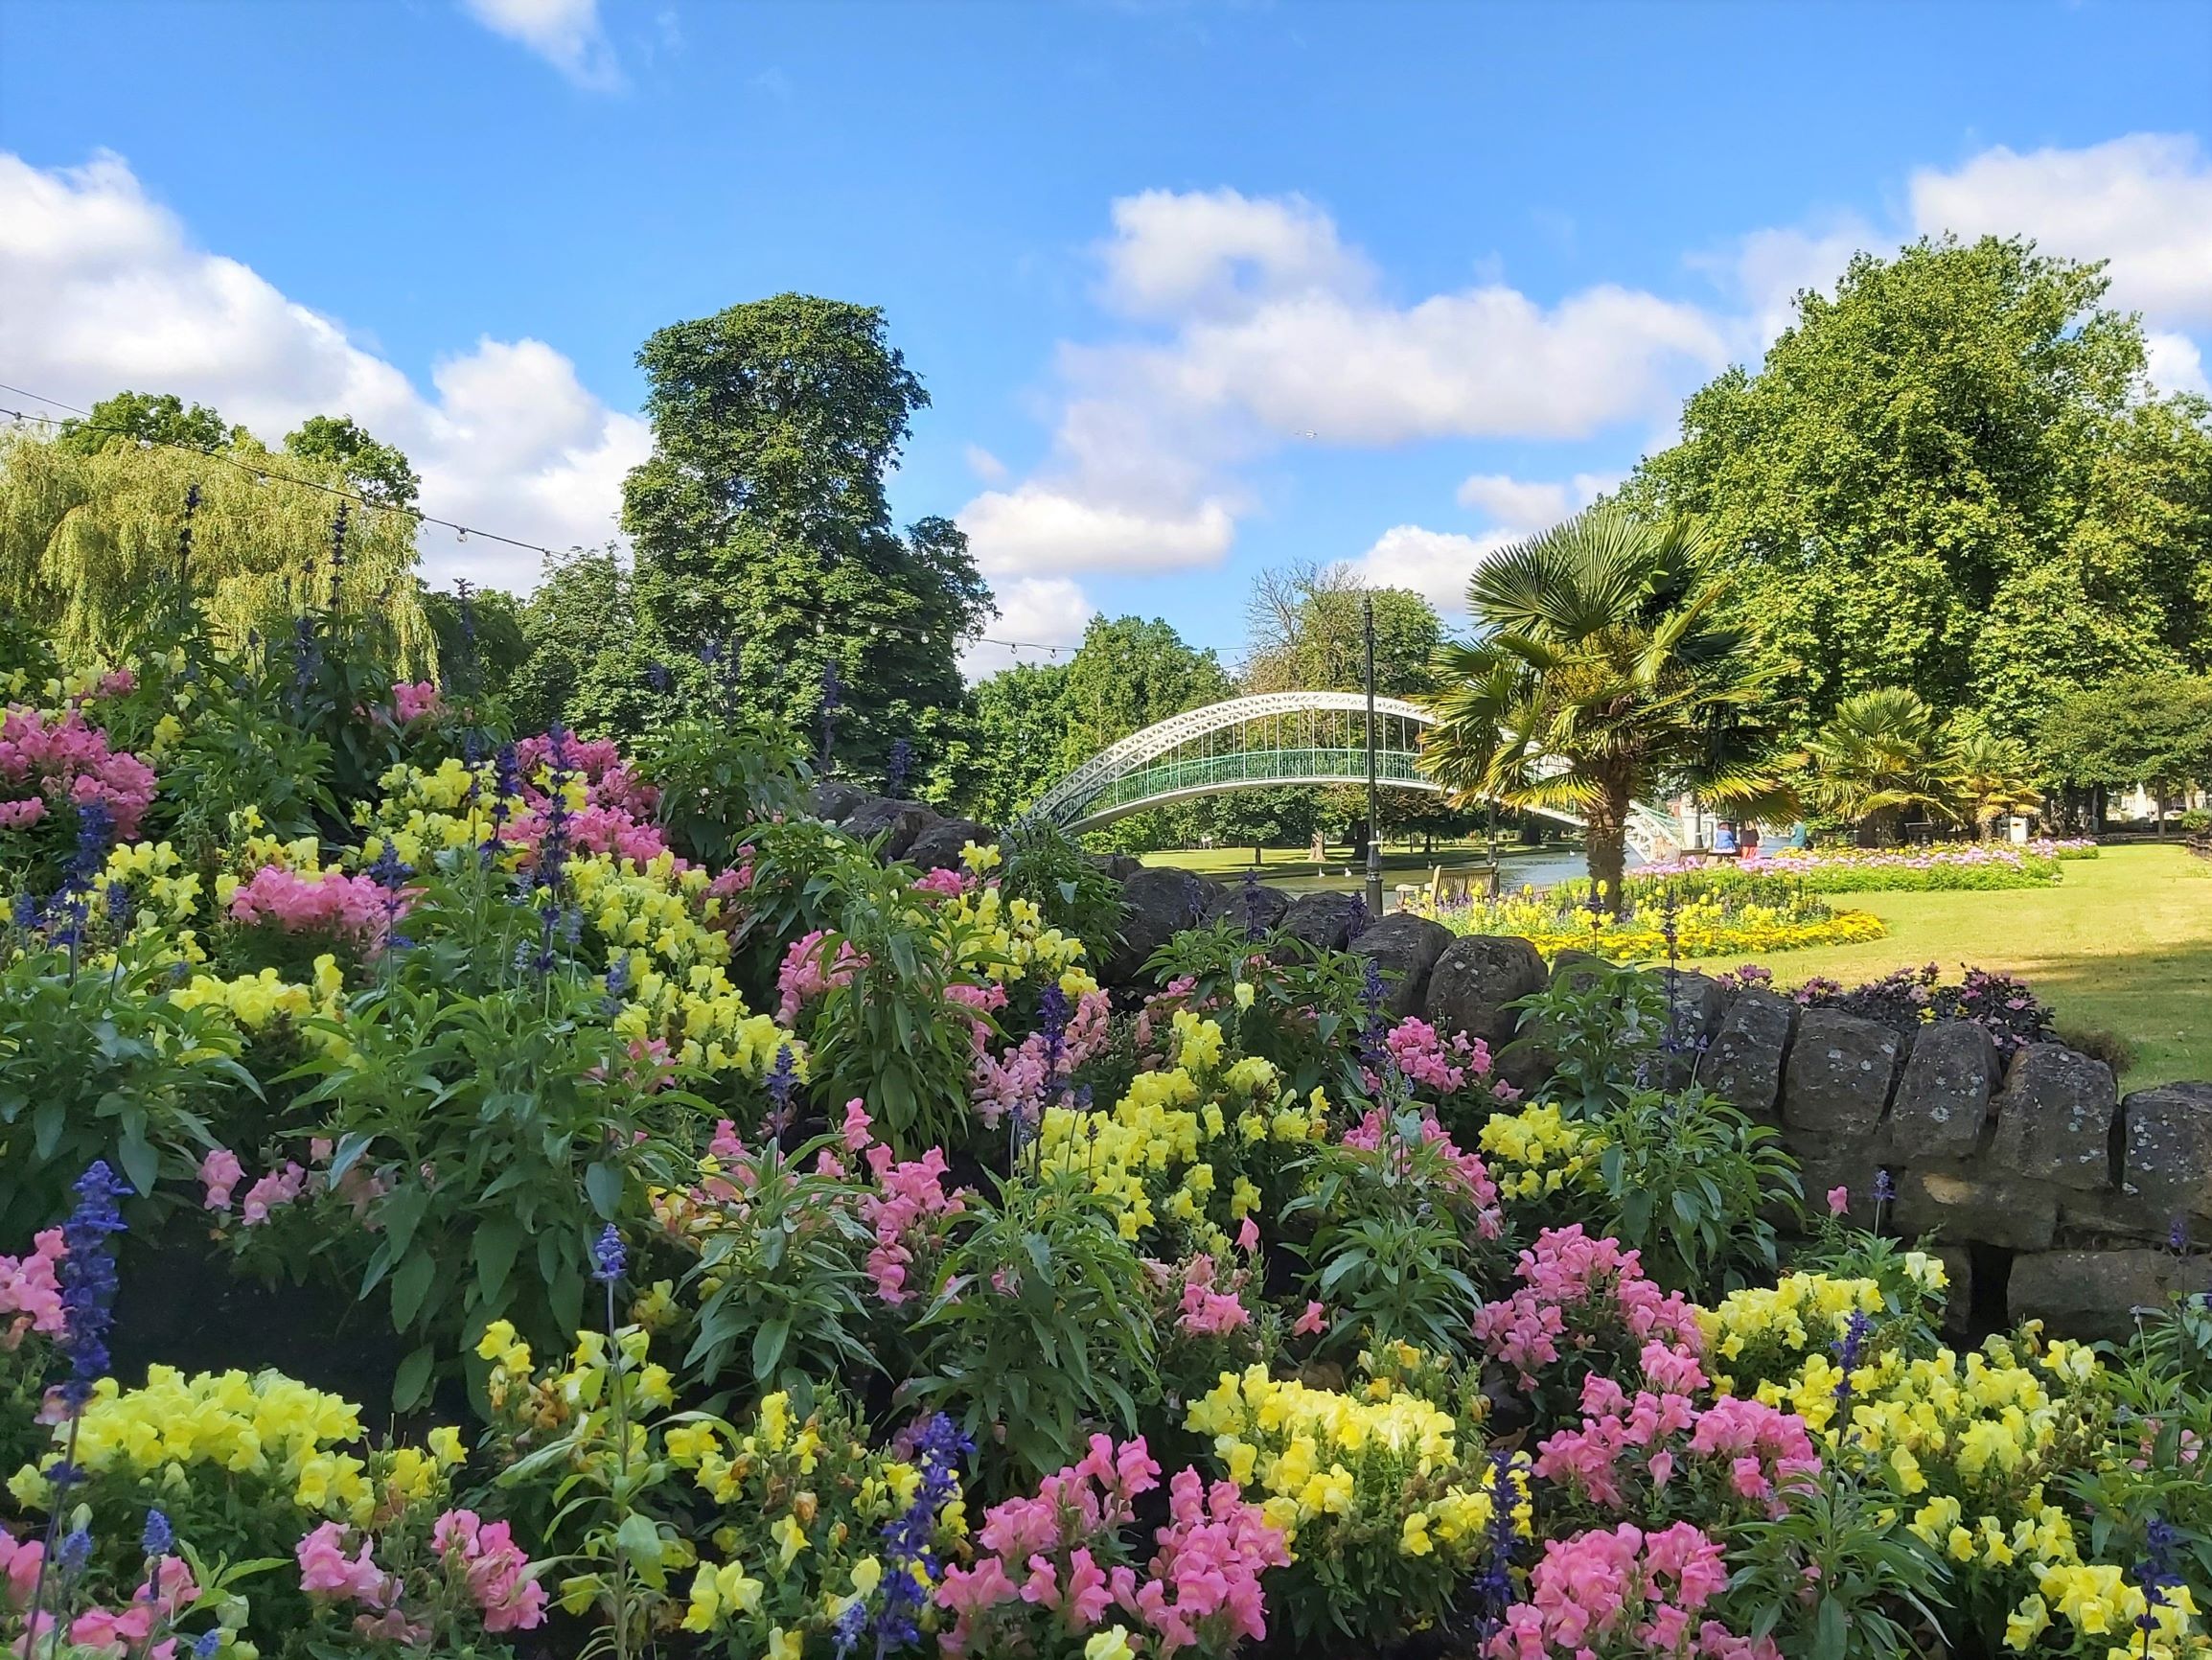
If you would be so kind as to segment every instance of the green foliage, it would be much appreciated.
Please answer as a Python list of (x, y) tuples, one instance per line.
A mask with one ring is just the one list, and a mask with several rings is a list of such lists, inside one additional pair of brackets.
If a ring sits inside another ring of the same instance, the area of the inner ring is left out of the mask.
[(593, 1238), (608, 1222), (642, 1212), (646, 1186), (672, 1183), (677, 1169), (666, 1120), (690, 1099), (674, 1091), (649, 1094), (624, 1041), (604, 1022), (592, 988), (558, 976), (471, 996), (397, 983), (355, 1001), (342, 1026), (345, 1045), (310, 1060), (319, 1078), (298, 1105), (325, 1107), (318, 1132), (335, 1142), (328, 1179), (335, 1187), (356, 1164), (378, 1180), (364, 1206), (365, 1233), (345, 1232), (325, 1243), (343, 1259), (361, 1256), (360, 1296), (384, 1291), (395, 1329), (420, 1343), (397, 1374), (393, 1403), (403, 1410), (424, 1398), (436, 1369), (503, 1317), (538, 1344), (561, 1347), (582, 1319)]
[(1366, 611), (1371, 606), (1374, 636), (1375, 688), (1380, 695), (1403, 697), (1428, 692), (1434, 685), (1432, 658), (1443, 640), (1442, 624), (1434, 607), (1421, 595), (1402, 588), (1367, 588), (1349, 566), (1305, 565), (1263, 571), (1255, 580), (1247, 610), (1250, 637), (1243, 690), (1256, 693), (1288, 690), (1359, 690), (1364, 686)]
[(1597, 1118), (1626, 1103), (1632, 1091), (1649, 1082), (1670, 1031), (1666, 985), (1660, 978), (1638, 969), (1589, 962), (1555, 974), (1548, 986), (1510, 1004), (1521, 1013), (1517, 1034), (1509, 1049), (1539, 1054), (1553, 1069), (1538, 1093), (1538, 1099), (1557, 1103), (1568, 1118)]
[(786, 1156), (772, 1141), (721, 1175), (745, 1196), (743, 1205), (727, 1207), (708, 1237), (692, 1277), (702, 1289), (696, 1336), (684, 1362), (711, 1383), (736, 1369), (760, 1392), (882, 1371), (882, 1363), (864, 1340), (868, 1324), (863, 1261), (874, 1235), (853, 1215), (849, 1188), (837, 1179), (804, 1169), (819, 1151), (837, 1144), (837, 1137), (824, 1135)]
[(892, 742), (906, 736), (925, 771), (941, 758), (922, 749), (928, 711), (964, 706), (956, 653), (994, 609), (957, 526), (941, 518), (921, 519), (902, 537), (893, 533), (883, 482), (927, 393), (887, 340), (880, 310), (788, 293), (658, 330), (640, 350), (656, 451), (624, 481), (624, 525), (635, 543), (638, 638), (668, 665), (712, 647), (733, 657), (746, 707), (818, 730), (829, 668), (842, 684), (829, 745), (848, 771), (879, 775)]
[(2124, 788), (2142, 783), (2164, 800), (2189, 785), (2212, 779), (2212, 678), (2168, 674), (2140, 674), (2064, 697), (2042, 722), (2037, 745), (2049, 773), (2066, 782), (2086, 787)]
[(25, 949), (0, 966), (0, 1239), (18, 1240), (58, 1222), (70, 1208), (69, 1186), (94, 1160), (104, 1160), (144, 1199), (151, 1199), (158, 1182), (190, 1177), (203, 1153), (216, 1144), (208, 1123), (227, 1099), (256, 1095), (258, 1086), (234, 1059), (235, 1045), (218, 1024), (169, 1000), (167, 968), (127, 962), (111, 970), (79, 971), (58, 949)]
[(765, 720), (757, 724), (716, 720), (703, 716), (680, 719), (642, 749), (641, 775), (660, 790), (659, 819), (668, 832), (671, 845), (682, 856), (719, 869), (741, 864), (740, 852), (756, 821), (796, 813), (808, 769), (801, 744), (788, 728)]
[[(422, 595), (423, 608), (436, 637), (442, 685), (449, 702), (466, 703), (503, 696), (513, 677), (532, 654), (524, 621), (529, 602), (498, 588), (475, 588), (468, 595), (465, 611), (460, 593), (430, 589)], [(526, 727), (530, 732), (543, 731), (551, 720)]]
[(1092, 1428), (1134, 1434), (1140, 1405), (1153, 1393), (1155, 1335), (1144, 1265), (1081, 1174), (1062, 1171), (1037, 1182), (1002, 1183), (996, 1203), (972, 1197), (975, 1226), (950, 1255), (951, 1278), (915, 1327), (922, 1371), (902, 1387), (902, 1398), (953, 1413), (980, 1445), (1002, 1424), (1003, 1448), (1017, 1481), (1030, 1482), (1073, 1461)]
[[(0, 608), (36, 622), (69, 665), (118, 659), (173, 622), (187, 591), (226, 652), (241, 654), (253, 634), (265, 640), (288, 635), (296, 616), (327, 608), (353, 616), (376, 615), (378, 657), (357, 665), (371, 679), (433, 672), (437, 652), (414, 575), (413, 521), (403, 514), (349, 508), (343, 565), (334, 574), (330, 559), (335, 505), (328, 496), (293, 487), (257, 484), (251, 473), (171, 450), (116, 442), (89, 451), (19, 434), (0, 440)], [(289, 457), (277, 470), (343, 486), (339, 473)], [(196, 489), (188, 559), (179, 559), (188, 491)], [(242, 438), (229, 452), (249, 466), (267, 454)]]
[(1179, 932), (1152, 955), (1143, 969), (1160, 985), (1187, 978), (1193, 983), (1187, 1001), (1217, 1019), (1238, 1053), (1269, 1059), (1293, 1094), (1302, 1097), (1318, 1086), (1342, 1098), (1366, 1093), (1352, 1038), (1358, 1028), (1367, 960), (1347, 953), (1326, 951), (1279, 930), (1256, 934), (1231, 910), (1209, 927)]
[(538, 586), (521, 609), (520, 625), (529, 653), (507, 680), (507, 699), (518, 731), (545, 731), (558, 720), (588, 737), (605, 736), (620, 723), (625, 706), (621, 693), (641, 693), (642, 663), (630, 662), (625, 656), (637, 639), (637, 620), (631, 574), (612, 546), (601, 550), (575, 549), (564, 559), (547, 559)]
[[(1901, 1524), (1893, 1501), (1832, 1461), (1812, 1479), (1792, 1491), (1789, 1505), (1780, 1516), (1740, 1523), (1732, 1530), (1745, 1560), (1731, 1581), (1730, 1598), (1749, 1612), (1738, 1627), (1753, 1638), (1771, 1637), (1785, 1654), (1814, 1660), (1896, 1660), (1924, 1653), (1916, 1627), (1942, 1628), (1933, 1606), (1947, 1576), (1941, 1560)], [(1820, 1587), (1810, 1598), (1799, 1594), (1809, 1582)]]
[(226, 424), (215, 409), (196, 403), (188, 408), (175, 394), (145, 394), (127, 390), (96, 402), (87, 417), (64, 420), (58, 430), (58, 444), (77, 453), (89, 455), (119, 443), (162, 444), (213, 451), (247, 439), (244, 427)]
[(1606, 504), (1484, 561), (1468, 586), (1477, 643), (1446, 647), (1436, 659), (1441, 688), (1426, 700), (1437, 719), (1423, 746), (1422, 767), (1461, 801), (1487, 797), (1516, 808), (1569, 810), (1588, 825), (1589, 872), (1609, 904), (1618, 906), (1630, 803), (1689, 783), (1710, 803), (1757, 811), (1782, 801), (1748, 710), (1767, 690), (1752, 667), (1750, 635), (1719, 618), (1722, 588), (1712, 573), (1718, 547), (1706, 524), (1691, 519), (1646, 519)]
[(1066, 738), (1069, 665), (1019, 663), (982, 679), (973, 689), (974, 736), (978, 764), (974, 785), (961, 803), (983, 823), (1012, 825), (1069, 768)]
[(1776, 1270), (1776, 1235), (1769, 1214), (1778, 1210), (1795, 1210), (1804, 1195), (1795, 1164), (1780, 1146), (1776, 1130), (1753, 1123), (1733, 1106), (1694, 1086), (1675, 1094), (1640, 1089), (1597, 1121), (1597, 1132), (1605, 1143), (1598, 1166), (1612, 1206), (1603, 1230), (1641, 1253), (1646, 1274), (1660, 1285), (1699, 1297), (1725, 1292)]
[(1025, 899), (1036, 903), (1047, 925), (1082, 939), (1090, 962), (1104, 962), (1118, 943), (1123, 907), (1120, 885), (1065, 832), (1047, 820), (1029, 819), (1013, 822), (1002, 835), (1001, 890), (1007, 900)]
[(1789, 677), (1776, 715), (1800, 733), (1816, 728), (1850, 694), (1886, 685), (1906, 686), (1938, 709), (1973, 708), (2000, 734), (2025, 735), (2068, 686), (2095, 685), (2131, 669), (2205, 666), (2212, 650), (2203, 550), (2212, 532), (2212, 412), (2200, 400), (2147, 396), (2141, 322), (2107, 308), (2104, 267), (2038, 255), (2024, 240), (1915, 242), (1892, 259), (1855, 256), (1830, 297), (1809, 290), (1756, 374), (1732, 368), (1688, 402), (1681, 444), (1645, 461), (1625, 494), (1639, 504), (1709, 515), (1732, 564), (1728, 614), (1759, 627), (1767, 672)]
[(342, 474), (367, 500), (381, 506), (403, 508), (412, 506), (419, 496), (420, 476), (412, 471), (406, 455), (396, 447), (380, 442), (346, 416), (314, 415), (283, 439), (287, 455), (318, 463)]

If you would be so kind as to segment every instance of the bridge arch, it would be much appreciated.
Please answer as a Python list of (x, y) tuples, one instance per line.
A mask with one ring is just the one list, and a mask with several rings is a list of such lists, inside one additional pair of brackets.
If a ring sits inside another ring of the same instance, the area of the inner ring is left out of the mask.
[[(1292, 691), (1238, 697), (1180, 713), (1124, 737), (1084, 762), (1038, 799), (1030, 814), (1074, 832), (1094, 829), (1133, 814), (1192, 797), (1247, 789), (1364, 784), (1367, 778), (1364, 724), (1368, 703), (1364, 694), (1339, 691)], [(1419, 732), (1435, 722), (1428, 709), (1400, 698), (1375, 698), (1377, 785), (1441, 795), (1442, 787), (1419, 770)], [(1629, 827), (1630, 842), (1647, 858), (1682, 842), (1673, 816), (1638, 803)], [(1552, 811), (1545, 816), (1578, 826), (1581, 820), (1569, 813)]]

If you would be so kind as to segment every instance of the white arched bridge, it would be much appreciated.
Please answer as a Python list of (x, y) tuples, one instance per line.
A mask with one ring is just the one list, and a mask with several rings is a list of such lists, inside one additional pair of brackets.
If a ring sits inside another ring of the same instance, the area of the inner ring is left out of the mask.
[[(1040, 797), (1030, 814), (1075, 832), (1094, 829), (1133, 814), (1196, 796), (1250, 789), (1367, 783), (1366, 696), (1352, 692), (1301, 691), (1245, 696), (1183, 712), (1129, 735), (1090, 758)], [(1402, 699), (1374, 699), (1376, 777), (1379, 787), (1441, 794), (1443, 787), (1419, 770), (1420, 732), (1435, 720), (1428, 710)], [(1631, 813), (1628, 841), (1647, 859), (1683, 844), (1683, 831), (1673, 816), (1638, 802)], [(1546, 815), (1578, 826), (1581, 820), (1562, 811)]]

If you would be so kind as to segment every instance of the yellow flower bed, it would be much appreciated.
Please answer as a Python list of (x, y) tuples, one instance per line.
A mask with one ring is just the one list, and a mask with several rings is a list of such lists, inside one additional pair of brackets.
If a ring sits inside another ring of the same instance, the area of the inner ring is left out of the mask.
[[(1590, 952), (1618, 962), (1665, 960), (1671, 953), (1660, 914), (1650, 908), (1623, 917), (1582, 909), (1561, 910), (1541, 896), (1528, 891), (1491, 905), (1426, 911), (1456, 932), (1528, 937), (1546, 957), (1569, 949)], [(1683, 957), (1742, 955), (1878, 940), (1886, 935), (1886, 926), (1871, 912), (1817, 907), (1799, 913), (1778, 907), (1751, 904), (1725, 908), (1711, 899), (1683, 904), (1675, 912), (1673, 955)]]

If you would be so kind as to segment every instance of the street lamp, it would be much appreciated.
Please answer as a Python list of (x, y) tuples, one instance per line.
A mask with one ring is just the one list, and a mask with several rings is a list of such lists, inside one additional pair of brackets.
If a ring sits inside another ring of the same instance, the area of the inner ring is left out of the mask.
[(1366, 710), (1367, 814), (1366, 907), (1371, 918), (1379, 920), (1384, 915), (1382, 871), (1379, 837), (1372, 596), (1370, 592), (1363, 594), (1364, 645)]

